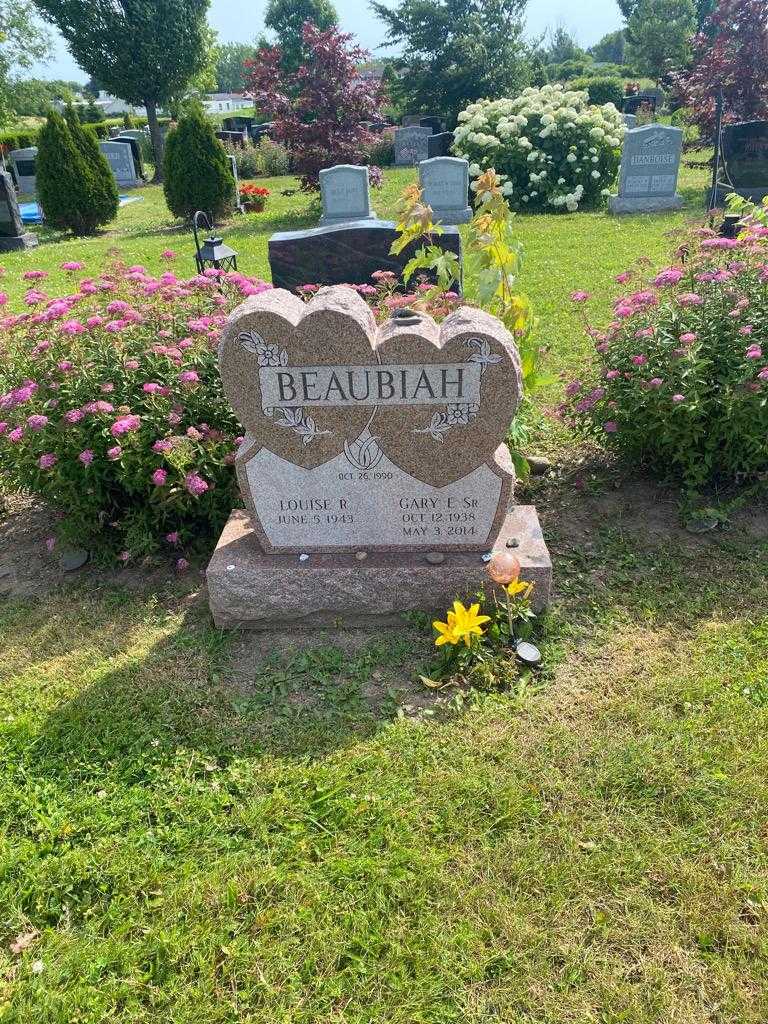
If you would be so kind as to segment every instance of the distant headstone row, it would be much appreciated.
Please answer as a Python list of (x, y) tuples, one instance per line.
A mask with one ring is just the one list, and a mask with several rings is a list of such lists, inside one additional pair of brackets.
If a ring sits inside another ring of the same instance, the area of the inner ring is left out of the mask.
[[(468, 164), (466, 160), (449, 157), (438, 157), (419, 162), (419, 176), (424, 202), (433, 209), (433, 221), (443, 224), (457, 224), (469, 221), (473, 215), (468, 202)], [(320, 184), (323, 210), (320, 225), (324, 226), (376, 219), (376, 214), (371, 208), (368, 167), (354, 165), (339, 165), (320, 171)]]
[[(121, 187), (134, 187), (144, 183), (144, 175), (139, 141), (131, 135), (126, 135), (109, 140), (103, 140), (98, 143), (100, 150), (106, 158), (114, 175), (117, 185)], [(36, 162), (38, 151), (37, 147), (30, 147), (9, 152), (9, 158), (20, 193), (32, 195), (36, 193)]]
[(443, 123), (438, 117), (414, 115), (403, 117), (402, 127), (394, 130), (395, 164), (401, 166), (413, 166), (425, 160), (449, 155), (453, 140), (453, 132), (445, 132)]

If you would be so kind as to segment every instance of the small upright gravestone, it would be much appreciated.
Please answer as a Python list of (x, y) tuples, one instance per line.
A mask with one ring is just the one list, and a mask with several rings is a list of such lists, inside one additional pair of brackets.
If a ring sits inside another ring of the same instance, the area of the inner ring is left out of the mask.
[(682, 208), (683, 198), (677, 194), (677, 181), (682, 148), (682, 129), (656, 124), (628, 130), (624, 136), (619, 177), (619, 193), (609, 197), (609, 210), (614, 213), (650, 212)]
[(625, 127), (629, 129), (637, 127), (637, 115), (633, 114), (625, 113), (621, 115), (625, 126)]
[(395, 128), (394, 138), (395, 164), (399, 166), (413, 166), (429, 158), (429, 137), (433, 134), (430, 128), (416, 126), (412, 127)]
[(9, 153), (9, 159), (13, 167), (15, 177), (20, 192), (24, 194), (34, 194), (36, 190), (36, 160), (38, 151), (37, 147), (28, 147), (22, 149), (14, 150)]
[(419, 163), (419, 176), (423, 201), (433, 209), (433, 223), (452, 224), (466, 223), (472, 219), (473, 213), (468, 203), (469, 167), (467, 160), (451, 157), (438, 157)]
[(334, 224), (375, 218), (375, 213), (371, 210), (369, 187), (369, 174), (367, 166), (347, 165), (338, 165), (324, 169), (319, 172), (323, 214), (320, 221), (321, 225)]
[(640, 114), (644, 114), (650, 117), (654, 117), (656, 112), (657, 102), (657, 96), (654, 94), (636, 94), (625, 98), (623, 105), (623, 113), (636, 115)]
[(99, 148), (107, 160), (118, 185), (122, 187), (130, 187), (142, 184), (142, 180), (135, 165), (132, 148), (124, 142), (110, 141), (99, 141)]
[(428, 137), (427, 141), (428, 145), (428, 158), (431, 158), (450, 155), (450, 151), (454, 141), (454, 136), (453, 132), (441, 132)]
[(734, 192), (745, 198), (758, 203), (768, 194), (768, 121), (750, 121), (723, 127), (721, 135), (722, 177), (726, 180), (718, 182), (715, 205), (721, 205), (728, 193)]
[(21, 217), (14, 185), (9, 173), (0, 169), (0, 252), (31, 248), (38, 244), (37, 237), (33, 234), (25, 231)]
[(510, 455), (503, 441), (521, 398), (520, 360), (513, 339), (500, 321), (479, 309), (459, 308), (439, 325), (427, 315), (409, 312), (378, 327), (370, 308), (354, 290), (343, 286), (323, 289), (307, 304), (280, 288), (249, 298), (230, 315), (219, 350), (223, 388), (245, 432), (235, 465), (247, 512), (233, 511), (206, 572), (210, 602), (216, 624), (247, 627), (354, 625), (396, 620), (404, 611), (444, 609), (456, 596), (470, 596), (484, 579), (483, 552), (512, 546), (523, 567), (523, 578), (536, 582), (535, 599), (540, 608), (547, 601), (551, 576), (549, 558), (533, 507), (510, 508), (515, 478)]

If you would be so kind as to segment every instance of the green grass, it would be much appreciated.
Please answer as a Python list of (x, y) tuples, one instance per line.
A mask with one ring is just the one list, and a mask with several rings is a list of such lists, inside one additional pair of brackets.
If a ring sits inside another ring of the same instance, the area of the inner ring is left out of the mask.
[[(673, 496), (597, 468), (559, 429), (548, 425), (538, 440), (559, 458), (563, 471), (530, 487), (555, 559), (558, 597), (542, 628), (546, 670), (517, 692), (433, 701), (414, 681), (428, 653), (428, 638), (412, 626), (371, 636), (237, 638), (213, 628), (197, 585), (94, 575), (33, 599), (0, 604), (0, 1017), (3, 1024), (225, 1024), (248, 1021), (282, 1024), (762, 1024), (768, 1016), (768, 782), (768, 527), (758, 507), (747, 509), (731, 530), (695, 539), (677, 527)], [(673, 232), (700, 211), (705, 175), (686, 174), (682, 185), (690, 206), (683, 214), (614, 219), (601, 212), (517, 219), (528, 257), (521, 282), (533, 299), (552, 370), (567, 375), (588, 353), (568, 292), (585, 287), (607, 309), (614, 274), (641, 258), (664, 263)], [(168, 225), (156, 188), (120, 213), (117, 232), (80, 243), (49, 241), (35, 253), (5, 258), (10, 289), (21, 266), (55, 267), (75, 255), (94, 266), (115, 245), (128, 261), (156, 266), (163, 248), (191, 253), (190, 238)], [(266, 239), (274, 229), (316, 223), (317, 213), (305, 196), (280, 197), (278, 180), (267, 213), (237, 220), (227, 234), (247, 272), (266, 275)], [(375, 208), (386, 215), (412, 171), (390, 172)], [(12, 951), (18, 936), (29, 938), (28, 949)]]

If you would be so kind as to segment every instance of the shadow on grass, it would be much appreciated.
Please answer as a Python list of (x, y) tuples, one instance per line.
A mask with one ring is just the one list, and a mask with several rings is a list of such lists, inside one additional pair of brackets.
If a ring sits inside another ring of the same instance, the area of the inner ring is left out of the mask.
[[(75, 693), (56, 703), (39, 728), (31, 729), (21, 721), (7, 736), (17, 755), (39, 774), (76, 784), (87, 777), (117, 776), (126, 781), (140, 781), (160, 755), (187, 749), (222, 767), (234, 759), (287, 758), (308, 762), (366, 739), (391, 722), (415, 673), (421, 647), (429, 650), (428, 630), (382, 634), (358, 633), (307, 636), (305, 644), (294, 635), (254, 634), (239, 636), (215, 629), (202, 601), (178, 617), (171, 631), (149, 644), (146, 639), (158, 632), (154, 596), (137, 597), (118, 589), (88, 595), (82, 586), (79, 593), (62, 593), (44, 607), (31, 602), (19, 603), (0, 620), (11, 629), (25, 621), (32, 625), (38, 656), (25, 664), (27, 685)], [(79, 689), (67, 684), (70, 679), (85, 680)]]

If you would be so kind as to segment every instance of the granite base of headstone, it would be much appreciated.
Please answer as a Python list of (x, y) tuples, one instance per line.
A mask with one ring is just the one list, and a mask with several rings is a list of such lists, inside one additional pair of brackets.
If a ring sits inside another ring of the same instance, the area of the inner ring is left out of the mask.
[[(397, 256), (390, 253), (393, 242), (400, 237), (394, 222), (375, 220), (364, 220), (298, 231), (280, 232), (271, 236), (268, 243), (268, 253), (273, 285), (293, 291), (304, 284), (334, 285), (339, 284), (372, 284), (371, 275), (378, 270), (390, 271), (401, 277), (403, 269), (420, 245), (413, 243)], [(449, 226), (433, 240), (437, 245), (462, 259), (461, 237), (457, 228)]]
[(394, 134), (394, 142), (395, 164), (399, 166), (415, 166), (420, 162), (429, 158), (429, 144), (428, 140), (433, 133), (430, 128), (418, 126), (409, 126), (395, 129)]
[(0, 252), (5, 252), (33, 248), (38, 245), (38, 240), (35, 234), (27, 232), (22, 221), (13, 181), (9, 173), (4, 170), (0, 170)]
[(521, 399), (520, 359), (514, 341), (500, 321), (479, 309), (461, 307), (439, 324), (423, 313), (377, 325), (370, 308), (352, 288), (324, 288), (308, 304), (280, 288), (249, 298), (230, 315), (219, 350), (223, 389), (245, 433), (235, 461), (246, 510), (232, 513), (207, 569), (209, 601), (216, 625), (251, 628), (368, 626), (402, 622), (403, 612), (444, 610), (457, 596), (466, 599), (484, 582), (487, 553), (512, 548), (522, 565), (522, 578), (535, 582), (534, 605), (540, 609), (549, 601), (552, 567), (534, 507), (513, 505), (514, 468), (503, 440)]
[(367, 166), (357, 165), (337, 165), (330, 168), (322, 169), (319, 173), (322, 207), (321, 225), (334, 225), (347, 222), (371, 219), (377, 219), (370, 203), (369, 171)]
[(713, 205), (722, 207), (728, 194), (733, 193), (758, 204), (768, 193), (768, 121), (756, 120), (724, 126), (721, 132), (721, 177), (716, 186)]
[(467, 160), (451, 157), (438, 157), (419, 163), (419, 177), (423, 201), (432, 208), (433, 222), (445, 225), (467, 223), (472, 219), (473, 213), (468, 201), (469, 176)]
[(658, 124), (628, 130), (624, 136), (619, 175), (618, 195), (610, 195), (608, 203), (609, 211), (616, 214), (654, 212), (681, 209), (685, 202), (677, 192), (677, 183), (682, 147), (682, 129)]

